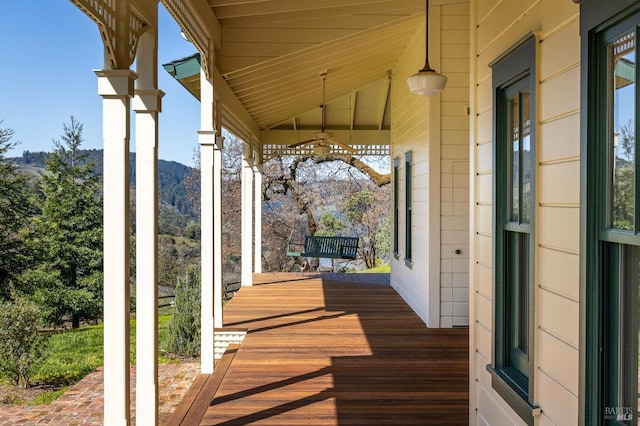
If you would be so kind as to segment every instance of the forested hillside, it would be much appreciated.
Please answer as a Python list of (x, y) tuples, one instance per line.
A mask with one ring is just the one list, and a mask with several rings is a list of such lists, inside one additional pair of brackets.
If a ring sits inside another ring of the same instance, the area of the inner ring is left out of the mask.
[[(197, 212), (192, 211), (187, 195), (187, 191), (184, 183), (186, 178), (192, 174), (192, 168), (177, 162), (171, 161), (159, 160), (158, 164), (159, 196), (160, 205), (173, 206), (179, 213), (195, 217)], [(22, 156), (9, 159), (22, 169), (27, 170), (34, 174), (34, 172), (44, 171), (46, 165), (45, 161), (52, 153), (42, 151), (38, 152), (24, 151)], [(81, 154), (87, 154), (86, 161), (92, 161), (95, 165), (95, 173), (101, 176), (103, 173), (103, 150), (81, 150)], [(135, 153), (130, 153), (130, 169), (131, 187), (135, 190), (135, 179), (136, 175), (135, 162)], [(194, 188), (196, 191), (200, 188)]]

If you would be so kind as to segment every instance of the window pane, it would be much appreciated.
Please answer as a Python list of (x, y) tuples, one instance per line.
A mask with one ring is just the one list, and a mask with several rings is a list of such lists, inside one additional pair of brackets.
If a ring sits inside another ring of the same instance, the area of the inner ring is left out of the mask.
[(624, 272), (623, 285), (627, 286), (624, 292), (623, 322), (624, 334), (622, 345), (624, 367), (620, 379), (625, 397), (621, 405), (628, 407), (628, 412), (636, 422), (640, 420), (637, 415), (639, 400), (639, 387), (638, 349), (638, 338), (640, 327), (640, 316), (638, 310), (640, 306), (639, 294), (640, 278), (640, 246), (624, 246)]
[(405, 229), (405, 259), (410, 261), (412, 258), (412, 152), (410, 151), (405, 154), (405, 188), (406, 206)]
[(635, 227), (635, 119), (636, 112), (635, 93), (635, 53), (635, 33), (631, 32), (620, 37), (609, 44), (609, 65), (610, 81), (609, 86), (612, 92), (611, 100), (613, 104), (611, 109), (613, 113), (612, 122), (613, 129), (610, 133), (610, 177), (610, 226), (615, 229), (634, 231)]
[(640, 247), (607, 242), (605, 255), (607, 287), (610, 292), (605, 313), (608, 321), (605, 330), (605, 351), (603, 363), (605, 367), (604, 401), (603, 414), (604, 420), (621, 420), (623, 424), (638, 424), (638, 410), (640, 386), (639, 364), (640, 302)]
[(506, 236), (507, 249), (506, 278), (507, 311), (507, 321), (509, 329), (508, 338), (508, 345), (510, 352), (509, 363), (520, 371), (524, 376), (528, 376), (529, 342), (529, 284), (530, 280), (529, 261), (529, 234), (525, 233), (507, 231)]
[(528, 90), (521, 93), (521, 116), (522, 138), (521, 145), (522, 167), (522, 181), (521, 185), (522, 197), (521, 223), (530, 223), (531, 199), (531, 168), (534, 159), (531, 156), (531, 125), (530, 102), (530, 94)]
[(399, 252), (399, 190), (399, 181), (400, 177), (399, 164), (399, 158), (394, 158), (393, 181), (393, 188), (394, 196), (393, 194), (394, 210), (394, 224), (393, 245), (393, 249), (395, 255)]
[(528, 268), (529, 264), (528, 260), (529, 254), (529, 234), (521, 234), (519, 240), (518, 255), (520, 264), (520, 268), (517, 285), (518, 289), (518, 297), (517, 328), (517, 333), (516, 346), (523, 354), (528, 356), (529, 326), (529, 273)]
[(509, 100), (509, 126), (511, 143), (510, 162), (511, 171), (510, 192), (511, 197), (510, 220), (518, 223), (520, 219), (520, 196), (520, 144), (520, 112), (519, 97), (517, 96)]
[(528, 323), (529, 311), (529, 287), (528, 254), (529, 256), (528, 244), (529, 235), (525, 233), (513, 232), (509, 232), (509, 255), (510, 259), (509, 270), (509, 280), (511, 300), (511, 317), (513, 324), (513, 336), (512, 347), (518, 350), (520, 355), (526, 357), (528, 353), (528, 333), (529, 327)]

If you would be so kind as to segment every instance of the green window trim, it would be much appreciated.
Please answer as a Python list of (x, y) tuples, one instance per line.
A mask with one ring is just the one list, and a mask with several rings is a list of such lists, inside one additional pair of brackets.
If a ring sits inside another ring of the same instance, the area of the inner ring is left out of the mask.
[(534, 386), (534, 324), (535, 302), (534, 268), (535, 178), (536, 68), (535, 64), (537, 41), (531, 33), (490, 64), (492, 68), (492, 81), (494, 97), (494, 152), (493, 159), (494, 215), (493, 219), (494, 239), (494, 320), (492, 364), (486, 366), (492, 378), (492, 387), (527, 424), (533, 424), (535, 415), (541, 410), (533, 404)]
[(400, 170), (400, 160), (397, 156), (393, 161), (393, 213), (394, 217), (393, 240), (393, 254), (396, 259), (400, 259), (399, 246), (399, 219), (400, 215), (399, 208), (399, 192)]
[(413, 217), (412, 210), (412, 198), (413, 176), (412, 155), (412, 151), (405, 152), (405, 265), (410, 268), (413, 266), (412, 257), (412, 221)]
[(529, 403), (527, 396), (520, 391), (518, 386), (513, 380), (507, 369), (495, 367), (489, 363), (486, 367), (491, 376), (491, 381), (492, 387), (510, 406), (528, 425), (534, 425), (534, 417), (541, 413), (541, 408)]

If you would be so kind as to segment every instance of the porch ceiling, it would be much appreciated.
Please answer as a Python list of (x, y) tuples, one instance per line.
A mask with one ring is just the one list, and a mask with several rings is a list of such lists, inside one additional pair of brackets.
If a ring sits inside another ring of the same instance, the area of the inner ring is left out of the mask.
[[(424, 0), (207, 0), (220, 26), (220, 39), (216, 44), (216, 66), (229, 87), (256, 123), (261, 132), (260, 138), (263, 145), (287, 144), (312, 138), (313, 133), (320, 130), (322, 121), (322, 81), (319, 74), (326, 71), (326, 129), (334, 132), (336, 139), (353, 145), (389, 144), (390, 113), (389, 84), (394, 66), (424, 20)], [(199, 74), (180, 81), (199, 97)]]

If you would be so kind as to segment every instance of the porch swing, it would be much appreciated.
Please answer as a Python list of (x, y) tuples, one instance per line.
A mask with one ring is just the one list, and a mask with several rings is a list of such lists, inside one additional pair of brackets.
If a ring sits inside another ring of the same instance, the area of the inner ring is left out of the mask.
[(347, 259), (352, 260), (356, 259), (359, 240), (359, 237), (329, 236), (310, 236), (308, 235), (304, 237), (304, 243), (300, 243), (292, 242), (293, 230), (287, 244), (287, 256), (298, 257), (311, 257), (335, 259)]

